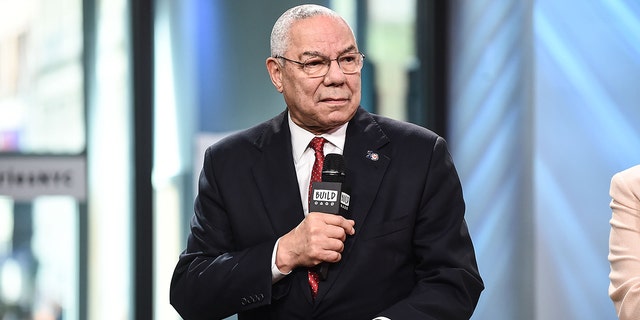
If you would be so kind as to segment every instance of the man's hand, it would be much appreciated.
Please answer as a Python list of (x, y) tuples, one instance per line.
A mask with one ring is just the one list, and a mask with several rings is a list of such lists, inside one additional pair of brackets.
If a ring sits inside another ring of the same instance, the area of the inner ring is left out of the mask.
[(346, 236), (355, 234), (355, 221), (347, 219), (339, 215), (316, 212), (311, 212), (307, 216), (299, 225), (281, 238), (278, 244), (276, 256), (276, 265), (281, 272), (287, 273), (298, 266), (311, 267), (323, 262), (335, 263), (341, 260), (341, 254), (344, 249), (344, 243)]

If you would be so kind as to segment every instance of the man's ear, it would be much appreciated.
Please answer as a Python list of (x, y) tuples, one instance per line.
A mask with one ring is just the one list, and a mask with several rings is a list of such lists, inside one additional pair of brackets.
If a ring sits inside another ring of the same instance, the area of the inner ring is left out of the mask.
[(277, 91), (281, 93), (283, 92), (282, 77), (282, 69), (281, 71), (282, 66), (278, 63), (277, 59), (272, 57), (266, 58), (266, 66), (271, 80)]

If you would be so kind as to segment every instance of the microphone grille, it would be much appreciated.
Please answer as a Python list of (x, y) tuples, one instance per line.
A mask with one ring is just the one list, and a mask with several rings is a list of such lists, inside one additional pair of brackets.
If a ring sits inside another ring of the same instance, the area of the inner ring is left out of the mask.
[(325, 155), (322, 172), (323, 180), (324, 181), (339, 182), (343, 182), (345, 175), (345, 167), (344, 157), (339, 154), (331, 153), (326, 155)]

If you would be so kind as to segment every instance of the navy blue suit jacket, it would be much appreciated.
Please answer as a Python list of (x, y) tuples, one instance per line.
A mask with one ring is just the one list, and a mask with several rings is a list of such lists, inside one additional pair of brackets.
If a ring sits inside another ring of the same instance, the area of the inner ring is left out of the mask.
[(328, 280), (321, 282), (316, 301), (311, 300), (306, 268), (299, 268), (275, 284), (271, 283), (271, 257), (276, 240), (298, 225), (304, 217), (294, 166), (286, 111), (268, 121), (224, 139), (206, 150), (187, 246), (176, 266), (171, 284), (170, 301), (184, 319), (218, 319), (237, 313), (240, 319), (370, 319), (381, 314), (393, 320), (420, 319), (468, 319), (476, 306), (483, 284), (477, 268), (474, 251), (464, 218), (465, 206), (460, 182), (444, 140), (425, 128), (371, 114), (360, 108), (348, 126), (343, 156), (347, 167), (345, 184), (351, 189), (350, 218), (355, 220), (356, 235), (347, 237), (341, 261), (330, 266)]

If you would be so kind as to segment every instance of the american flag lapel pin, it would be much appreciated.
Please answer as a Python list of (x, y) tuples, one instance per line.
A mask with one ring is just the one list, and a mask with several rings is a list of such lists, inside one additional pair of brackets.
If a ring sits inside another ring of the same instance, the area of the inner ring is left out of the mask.
[(368, 152), (367, 150), (366, 158), (372, 161), (378, 161), (379, 159), (379, 154), (373, 151), (369, 150)]

